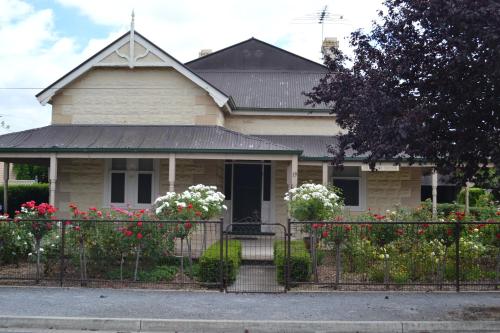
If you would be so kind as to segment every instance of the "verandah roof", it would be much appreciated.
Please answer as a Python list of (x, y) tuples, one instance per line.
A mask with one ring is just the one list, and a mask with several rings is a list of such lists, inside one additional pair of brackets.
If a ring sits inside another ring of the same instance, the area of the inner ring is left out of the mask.
[[(306, 135), (247, 135), (218, 126), (171, 125), (51, 125), (45, 127), (7, 134), (0, 136), (0, 153), (5, 152), (102, 152), (148, 152), (221, 153), (256, 154), (278, 154), (299, 155), (300, 160), (309, 160), (326, 161), (332, 158), (329, 147), (338, 145), (338, 137), (334, 136)], [(346, 151), (346, 160), (359, 161), (363, 157), (354, 157), (352, 151)]]
[(271, 142), (262, 138), (246, 135), (217, 126), (206, 126), (172, 125), (159, 126), (149, 125), (52, 125), (44, 127), (8, 134), (0, 136), (0, 152), (131, 152), (176, 152), (225, 153), (300, 154), (299, 150)]

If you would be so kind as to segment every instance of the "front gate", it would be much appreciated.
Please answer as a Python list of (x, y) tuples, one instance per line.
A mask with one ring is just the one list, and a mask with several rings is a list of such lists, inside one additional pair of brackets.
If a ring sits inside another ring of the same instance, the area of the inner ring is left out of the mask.
[[(224, 283), (225, 291), (229, 293), (281, 293), (286, 291), (287, 257), (286, 253), (287, 249), (286, 242), (286, 227), (280, 224), (266, 224), (266, 229), (270, 232), (257, 232), (262, 224), (258, 223), (234, 223), (228, 225), (224, 232), (224, 260), (225, 264), (224, 275)], [(241, 254), (237, 253), (241, 250)]]

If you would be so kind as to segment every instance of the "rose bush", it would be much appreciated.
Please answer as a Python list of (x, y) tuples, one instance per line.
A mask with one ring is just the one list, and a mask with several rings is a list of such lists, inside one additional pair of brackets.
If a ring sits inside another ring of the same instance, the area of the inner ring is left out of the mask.
[(325, 221), (333, 219), (336, 215), (340, 215), (343, 207), (343, 203), (340, 197), (336, 193), (334, 189), (319, 184), (306, 183), (296, 188), (292, 188), (285, 194), (284, 199), (288, 204), (289, 211), (291, 217), (298, 221)]

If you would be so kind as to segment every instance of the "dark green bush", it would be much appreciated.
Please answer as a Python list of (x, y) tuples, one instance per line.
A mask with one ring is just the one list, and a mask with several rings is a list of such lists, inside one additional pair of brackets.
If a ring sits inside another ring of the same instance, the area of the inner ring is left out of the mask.
[[(9, 216), (13, 216), (15, 211), (20, 209), (21, 204), (33, 200), (37, 203), (48, 202), (49, 198), (49, 191), (48, 184), (44, 183), (34, 183), (36, 184), (24, 185), (8, 185), (8, 210)], [(3, 206), (3, 186), (0, 186), (0, 202)]]
[[(291, 282), (304, 282), (309, 280), (311, 273), (311, 259), (309, 251), (307, 249), (303, 240), (295, 240), (290, 243), (291, 250), (290, 263), (290, 276)], [(285, 250), (285, 245), (284, 241), (274, 241), (274, 262), (276, 266), (278, 283), (284, 284), (285, 280), (285, 267), (286, 263)]]
[[(216, 242), (209, 247), (202, 255), (199, 259), (199, 269), (198, 276), (201, 282), (214, 283), (219, 282), (220, 278), (220, 243)], [(223, 260), (225, 269), (225, 274), (227, 279), (227, 283), (232, 283), (236, 278), (241, 262), (242, 250), (240, 241), (234, 240), (227, 241), (228, 246), (227, 251), (227, 261), (226, 258), (226, 249), (224, 248)], [(224, 247), (226, 244), (224, 241)]]
[[(473, 187), (469, 189), (469, 205), (472, 206), (476, 206), (480, 197), (488, 193), (485, 190), (481, 188)], [(458, 195), (457, 200), (458, 204), (465, 204), (465, 188), (462, 188)], [(490, 194), (491, 200), (493, 199), (493, 198)]]

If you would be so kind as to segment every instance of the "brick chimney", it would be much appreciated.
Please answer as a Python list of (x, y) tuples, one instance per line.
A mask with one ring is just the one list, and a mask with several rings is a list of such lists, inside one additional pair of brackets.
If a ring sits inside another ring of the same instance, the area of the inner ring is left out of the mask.
[(328, 54), (331, 55), (331, 49), (332, 47), (336, 49), (340, 48), (339, 47), (339, 42), (337, 38), (335, 37), (325, 37), (322, 44), (321, 51), (324, 57), (325, 56)]
[(200, 57), (202, 57), (212, 53), (212, 49), (202, 49), (201, 51), (200, 49), (199, 56)]

